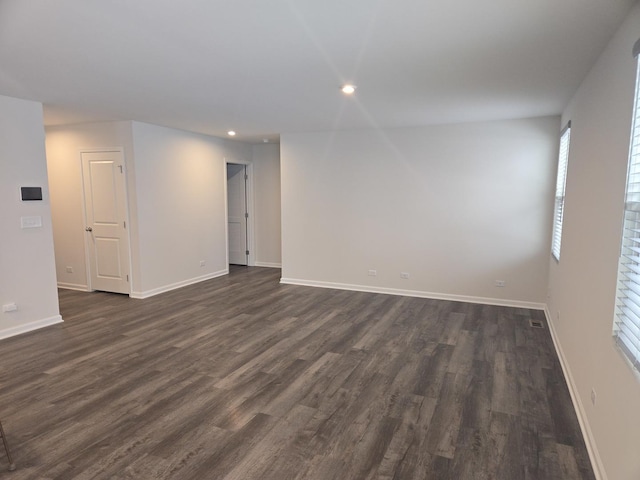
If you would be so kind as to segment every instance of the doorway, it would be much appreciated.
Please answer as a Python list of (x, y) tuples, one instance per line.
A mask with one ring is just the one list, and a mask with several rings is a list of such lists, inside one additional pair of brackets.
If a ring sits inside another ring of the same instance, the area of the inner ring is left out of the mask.
[(97, 290), (116, 293), (130, 294), (130, 249), (127, 219), (126, 175), (123, 150), (118, 149), (99, 151), (81, 151), (81, 157), (84, 194), (85, 228), (85, 239), (87, 256), (88, 284), (89, 290)]
[(252, 237), (251, 192), (251, 165), (247, 164), (227, 162), (226, 166), (227, 176), (227, 216), (228, 264), (245, 266), (252, 265), (252, 254), (251, 241)]

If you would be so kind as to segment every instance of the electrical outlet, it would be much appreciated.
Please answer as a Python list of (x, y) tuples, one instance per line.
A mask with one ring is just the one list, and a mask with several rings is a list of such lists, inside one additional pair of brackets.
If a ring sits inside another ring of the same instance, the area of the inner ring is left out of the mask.
[(596, 401), (597, 397), (596, 394), (595, 389), (592, 388), (591, 393), (591, 402), (593, 406), (596, 406)]
[(205, 260), (201, 260), (200, 263), (200, 267), (204, 267), (206, 263)]
[(15, 303), (11, 303), (3, 305), (3, 312), (10, 312), (18, 310), (17, 304)]
[(368, 276), (377, 276), (377, 271), (373, 269), (369, 270), (368, 271)]
[(498, 287), (505, 287), (505, 281), (503, 280), (496, 280), (495, 282), (495, 286)]
[(410, 274), (407, 272), (401, 272), (400, 275), (401, 278), (404, 279), (408, 279), (410, 278)]
[(73, 267), (69, 266), (66, 267), (66, 272), (69, 273), (73, 273)]

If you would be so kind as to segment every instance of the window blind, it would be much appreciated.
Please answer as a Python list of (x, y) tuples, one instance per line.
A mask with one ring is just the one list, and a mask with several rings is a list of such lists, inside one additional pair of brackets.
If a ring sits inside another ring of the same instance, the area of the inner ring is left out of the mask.
[(566, 180), (567, 173), (571, 126), (570, 121), (563, 131), (561, 135), (558, 163), (554, 212), (554, 217), (552, 241), (552, 253), (556, 261), (560, 259), (561, 240), (564, 208)]
[(614, 338), (629, 358), (637, 370), (640, 365), (640, 86), (639, 80), (640, 72), (640, 63), (638, 63), (638, 70), (636, 76), (636, 91), (634, 105), (634, 113), (631, 138), (625, 202), (624, 220), (621, 251), (619, 263), (617, 292), (616, 311), (614, 322)]

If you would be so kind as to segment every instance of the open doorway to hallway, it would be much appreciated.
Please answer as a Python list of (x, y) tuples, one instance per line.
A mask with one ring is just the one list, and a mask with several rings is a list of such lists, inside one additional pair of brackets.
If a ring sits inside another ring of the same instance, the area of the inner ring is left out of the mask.
[(227, 231), (228, 239), (228, 265), (252, 265), (251, 240), (252, 236), (251, 193), (251, 165), (227, 162), (227, 206), (228, 226)]

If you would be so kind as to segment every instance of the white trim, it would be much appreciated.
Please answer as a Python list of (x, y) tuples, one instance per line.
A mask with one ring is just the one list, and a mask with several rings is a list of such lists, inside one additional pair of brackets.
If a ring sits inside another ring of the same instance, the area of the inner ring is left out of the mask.
[(280, 263), (266, 262), (262, 262), (256, 261), (255, 264), (256, 267), (260, 267), (277, 268), (282, 268), (282, 264)]
[(255, 225), (254, 182), (254, 172), (252, 163), (248, 162), (246, 165), (246, 170), (248, 178), (246, 186), (247, 192), (247, 212), (249, 216), (247, 224), (248, 228), (248, 245), (249, 253), (247, 261), (249, 266), (255, 266), (255, 255), (256, 251), (255, 232)]
[(635, 377), (640, 382), (640, 371), (634, 364), (629, 356), (621, 347), (615, 336), (612, 336), (612, 343), (615, 351), (619, 354), (626, 365), (630, 370), (630, 371)]
[(130, 297), (137, 299), (143, 299), (147, 298), (183, 287), (211, 279), (226, 275), (230, 272), (227, 267), (226, 269), (215, 272), (183, 281), (146, 291), (142, 292), (131, 292)]
[(228, 162), (225, 157), (223, 168), (223, 184), (224, 218), (224, 229), (225, 251), (225, 265), (229, 266), (229, 233), (228, 222), (229, 224), (228, 215)]
[(576, 385), (556, 332), (550, 313), (546, 305), (544, 311), (549, 329), (564, 375), (578, 420), (595, 476), (597, 480), (608, 480), (593, 434), (587, 420), (587, 416)]
[(539, 303), (481, 297), (475, 297), (460, 295), (429, 292), (410, 290), (405, 290), (390, 288), (348, 284), (297, 279), (287, 278), (281, 278), (280, 283), (287, 284), (355, 291), (395, 295), (453, 301), (511, 307), (544, 310), (545, 304)]
[(31, 322), (14, 327), (2, 330), (0, 330), (0, 339), (4, 339), (39, 329), (56, 324), (62, 323), (64, 321), (60, 315), (55, 315), (55, 316)]
[(60, 282), (58, 282), (57, 285), (58, 288), (63, 289), (79, 291), (87, 292), (91, 291), (88, 285), (76, 284)]

